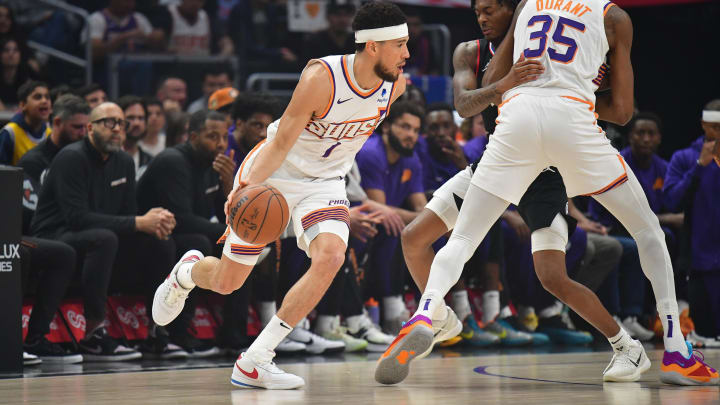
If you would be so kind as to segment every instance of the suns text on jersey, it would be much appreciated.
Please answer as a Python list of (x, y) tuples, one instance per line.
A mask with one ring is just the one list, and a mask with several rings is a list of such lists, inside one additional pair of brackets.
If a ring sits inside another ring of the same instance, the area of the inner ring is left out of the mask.
[(331, 123), (315, 120), (310, 121), (304, 129), (319, 138), (327, 138), (339, 140), (344, 139), (351, 139), (360, 136), (370, 136), (375, 130), (381, 119), (380, 115), (362, 120), (357, 120), (339, 123)]

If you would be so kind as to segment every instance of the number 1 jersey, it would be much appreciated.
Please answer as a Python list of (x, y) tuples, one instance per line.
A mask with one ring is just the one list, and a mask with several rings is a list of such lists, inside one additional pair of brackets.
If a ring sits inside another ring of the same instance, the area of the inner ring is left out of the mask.
[[(514, 34), (514, 48), (513, 59), (515, 63), (523, 53), (526, 59), (539, 59), (543, 64), (546, 70), (537, 80), (521, 85), (511, 90), (505, 95), (505, 99), (517, 93), (573, 95), (594, 103), (596, 91), (607, 68), (604, 63), (609, 48), (604, 25), (604, 16), (614, 4), (606, 0), (528, 0), (518, 18)], [(538, 92), (532, 89), (543, 89)]]
[[(296, 170), (309, 177), (322, 178), (344, 177), (352, 166), (357, 153), (386, 116), (396, 86), (394, 82), (382, 81), (376, 88), (365, 90), (359, 87), (353, 73), (354, 55), (334, 55), (315, 60), (324, 67), (332, 84), (332, 97), (322, 114), (314, 117), (310, 120), (289, 152), (284, 164), (289, 164)], [(272, 141), (277, 131), (279, 119), (268, 127), (268, 141)]]

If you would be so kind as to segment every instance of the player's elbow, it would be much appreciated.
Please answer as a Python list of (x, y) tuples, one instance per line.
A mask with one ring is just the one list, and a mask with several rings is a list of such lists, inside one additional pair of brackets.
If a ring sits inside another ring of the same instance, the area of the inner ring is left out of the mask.
[(634, 109), (632, 105), (626, 105), (621, 108), (618, 112), (618, 117), (617, 119), (619, 124), (623, 126), (627, 124), (632, 118), (634, 113)]
[(457, 113), (463, 118), (470, 118), (472, 115), (470, 109), (465, 106), (461, 99), (457, 98), (454, 100)]

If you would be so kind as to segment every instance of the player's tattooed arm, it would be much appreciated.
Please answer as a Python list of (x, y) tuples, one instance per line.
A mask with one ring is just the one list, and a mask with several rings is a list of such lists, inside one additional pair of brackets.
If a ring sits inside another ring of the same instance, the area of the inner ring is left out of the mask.
[(632, 118), (634, 102), (633, 93), (634, 82), (633, 71), (630, 57), (633, 34), (632, 23), (628, 14), (617, 6), (612, 6), (604, 17), (605, 29), (609, 47), (609, 63), (612, 68), (609, 79), (611, 91), (598, 94), (596, 102), (596, 112), (600, 119), (622, 125), (626, 124)]
[(478, 88), (476, 69), (481, 68), (476, 66), (477, 62), (478, 45), (477, 41), (470, 41), (459, 44), (456, 48), (453, 55), (453, 63), (455, 72), (453, 76), (454, 102), (455, 107), (460, 116), (464, 118), (470, 117), (478, 114), (487, 108), (496, 99), (495, 85), (493, 84), (487, 87)]

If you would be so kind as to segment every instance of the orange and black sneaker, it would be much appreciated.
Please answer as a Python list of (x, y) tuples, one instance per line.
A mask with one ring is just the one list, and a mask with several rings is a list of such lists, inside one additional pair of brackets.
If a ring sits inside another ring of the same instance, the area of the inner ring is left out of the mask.
[(375, 380), (380, 383), (385, 384), (395, 384), (404, 380), (409, 373), (409, 365), (412, 360), (425, 353), (432, 347), (434, 334), (431, 320), (427, 317), (422, 315), (416, 315), (404, 324), (397, 337), (379, 359), (375, 372)]
[(686, 342), (690, 354), (687, 358), (678, 352), (664, 352), (663, 361), (661, 366), (660, 379), (663, 383), (678, 385), (720, 385), (720, 376), (717, 370), (704, 363), (704, 356), (698, 351), (693, 352), (693, 346), (688, 342)]

